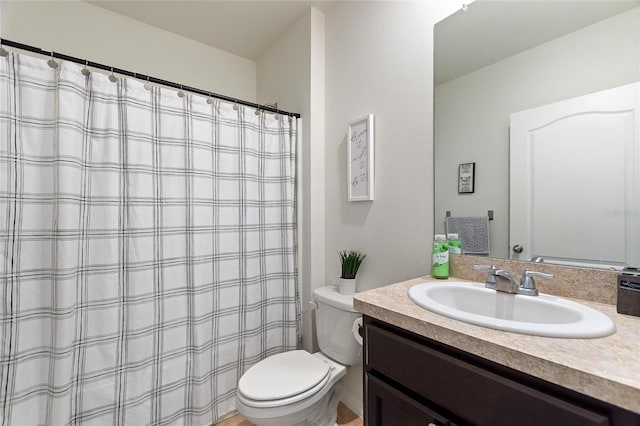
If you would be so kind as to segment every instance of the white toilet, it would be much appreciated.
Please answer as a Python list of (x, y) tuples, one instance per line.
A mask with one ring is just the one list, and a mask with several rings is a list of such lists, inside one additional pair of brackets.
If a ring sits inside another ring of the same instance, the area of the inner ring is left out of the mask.
[(297, 425), (330, 426), (335, 424), (338, 404), (342, 388), (341, 378), (347, 373), (347, 366), (356, 364), (360, 361), (361, 349), (361, 339), (357, 340), (355, 331), (361, 315), (353, 309), (353, 296), (339, 294), (337, 287), (322, 287), (314, 291), (314, 300), (316, 304), (316, 329), (320, 352), (311, 354), (303, 350), (297, 350), (270, 356), (248, 369), (238, 382), (237, 406), (240, 413), (249, 421), (259, 426), (288, 426)]

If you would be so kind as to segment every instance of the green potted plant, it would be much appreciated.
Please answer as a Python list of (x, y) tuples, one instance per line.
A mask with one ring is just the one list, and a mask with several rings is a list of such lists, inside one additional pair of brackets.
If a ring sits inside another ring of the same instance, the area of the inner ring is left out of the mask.
[(339, 287), (339, 294), (350, 295), (355, 294), (356, 284), (356, 276), (360, 266), (366, 255), (354, 250), (343, 250), (338, 252), (339, 257), (341, 264), (341, 273)]

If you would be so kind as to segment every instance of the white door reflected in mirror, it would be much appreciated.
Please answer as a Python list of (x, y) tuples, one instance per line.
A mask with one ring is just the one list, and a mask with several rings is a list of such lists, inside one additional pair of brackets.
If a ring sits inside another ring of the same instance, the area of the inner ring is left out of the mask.
[(527, 260), (540, 256), (547, 262), (591, 266), (623, 266), (640, 264), (640, 193), (640, 172), (637, 166), (640, 162), (640, 82), (623, 86), (511, 114), (510, 141), (510, 246), (522, 246), (522, 252), (512, 251), (512, 259)]

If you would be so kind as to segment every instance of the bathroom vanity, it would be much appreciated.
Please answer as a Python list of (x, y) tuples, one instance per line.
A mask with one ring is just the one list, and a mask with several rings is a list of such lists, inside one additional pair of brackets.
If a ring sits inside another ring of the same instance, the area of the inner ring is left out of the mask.
[(408, 289), (418, 283), (433, 279), (426, 277), (368, 291), (355, 296), (354, 307), (364, 314), (364, 382), (365, 424), (370, 425), (464, 425), (468, 424), (499, 425), (640, 425), (640, 368), (637, 361), (639, 319), (617, 314), (613, 305), (579, 301), (610, 316), (618, 329), (614, 335), (597, 339), (557, 339), (511, 333), (468, 324), (441, 316), (415, 305), (407, 296)]

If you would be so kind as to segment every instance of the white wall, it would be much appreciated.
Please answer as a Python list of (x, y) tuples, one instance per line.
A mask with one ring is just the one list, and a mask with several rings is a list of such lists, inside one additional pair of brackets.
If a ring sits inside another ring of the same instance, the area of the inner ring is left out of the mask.
[[(451, 0), (429, 2), (346, 2), (337, 4), (327, 12), (326, 21), (326, 230), (326, 274), (328, 283), (336, 285), (339, 274), (339, 264), (336, 252), (341, 249), (358, 249), (368, 254), (358, 275), (358, 289), (365, 290), (428, 273), (433, 220), (433, 136), (433, 23), (453, 8)], [(346, 176), (346, 138), (348, 122), (370, 113), (375, 114), (375, 202), (348, 202)]]
[(51, 50), (127, 70), (250, 101), (256, 101), (256, 67), (255, 62), (194, 41), (123, 16), (82, 1), (0, 1), (0, 37), (48, 50)]
[[(430, 267), (430, 246), (433, 230), (433, 27), (436, 21), (458, 9), (461, 2), (441, 0), (425, 2), (339, 2), (326, 12), (326, 111), (325, 150), (326, 284), (336, 284), (339, 274), (338, 249), (357, 249), (367, 254), (358, 276), (358, 291), (365, 290), (427, 274)], [(369, 113), (375, 114), (375, 202), (347, 202), (346, 137), (348, 123)], [(350, 370), (345, 380), (345, 402), (353, 408), (362, 408), (362, 376), (361, 365)]]
[(312, 7), (257, 61), (258, 79), (258, 103), (278, 103), (281, 108), (290, 111), (300, 112), (302, 116), (299, 135), (298, 150), (299, 268), (299, 282), (301, 290), (303, 317), (303, 347), (308, 350), (314, 350), (313, 315), (308, 303), (311, 299), (312, 289), (325, 285), (324, 274), (325, 211), (324, 202), (324, 45), (325, 38), (324, 14)]
[[(510, 255), (508, 238), (509, 190), (509, 117), (510, 113), (630, 83), (640, 80), (640, 10), (636, 8), (523, 52), (474, 72), (440, 85), (436, 89), (436, 137), (437, 143), (435, 165), (438, 187), (436, 193), (436, 231), (443, 232), (445, 211), (450, 210), (454, 216), (485, 215), (488, 210), (494, 210), (495, 218), (491, 225), (492, 256), (506, 258)], [(457, 164), (476, 161), (476, 194), (457, 195)]]

